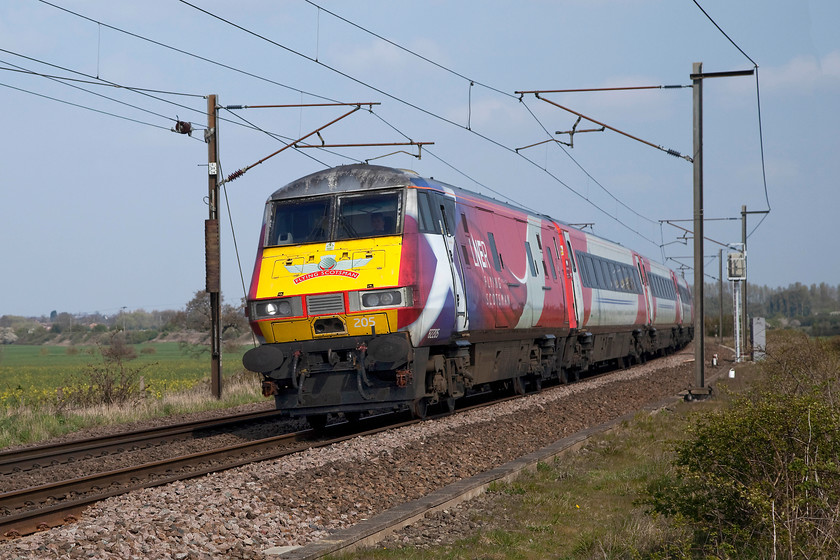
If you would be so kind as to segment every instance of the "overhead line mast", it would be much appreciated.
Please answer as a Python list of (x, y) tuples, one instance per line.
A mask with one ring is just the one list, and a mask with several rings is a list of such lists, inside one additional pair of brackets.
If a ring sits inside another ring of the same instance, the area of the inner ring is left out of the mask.
[(208, 122), (205, 137), (208, 147), (208, 197), (209, 217), (205, 224), (206, 290), (210, 298), (211, 324), (211, 393), (217, 399), (221, 399), (222, 390), (221, 343), (221, 291), (220, 238), (218, 212), (219, 200), (217, 122), (217, 96), (212, 94), (207, 97)]
[(710, 390), (705, 386), (704, 357), (704, 271), (703, 248), (704, 244), (703, 221), (703, 174), (702, 145), (703, 140), (702, 119), (702, 80), (708, 78), (753, 75), (753, 70), (710, 73), (702, 73), (702, 62), (695, 62), (692, 67), (690, 78), (693, 82), (693, 127), (694, 149), (693, 165), (694, 199), (694, 285), (695, 319), (694, 323), (695, 333), (695, 386), (690, 393), (692, 397), (703, 398), (710, 394)]

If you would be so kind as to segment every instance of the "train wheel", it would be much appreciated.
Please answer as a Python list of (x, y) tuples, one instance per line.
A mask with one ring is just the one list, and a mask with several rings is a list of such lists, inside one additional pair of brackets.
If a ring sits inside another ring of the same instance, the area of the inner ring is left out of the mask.
[(419, 398), (413, 402), (412, 411), (414, 417), (418, 419), (425, 419), (427, 415), (428, 401), (424, 398)]
[(309, 425), (313, 430), (318, 431), (322, 431), (326, 427), (327, 419), (327, 414), (314, 414), (312, 415), (307, 415), (306, 419)]

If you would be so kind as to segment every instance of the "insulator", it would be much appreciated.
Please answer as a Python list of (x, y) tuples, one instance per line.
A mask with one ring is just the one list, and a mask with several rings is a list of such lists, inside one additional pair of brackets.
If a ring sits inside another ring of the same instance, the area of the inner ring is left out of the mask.
[(668, 149), (667, 152), (668, 154), (673, 156), (675, 157), (682, 158), (683, 156), (678, 152), (672, 149)]
[(244, 174), (246, 170), (242, 169), (239, 169), (228, 176), (227, 181), (228, 182), (232, 181), (238, 178)]
[(176, 121), (175, 127), (171, 130), (177, 133), (191, 135), (192, 127), (190, 122), (180, 121)]

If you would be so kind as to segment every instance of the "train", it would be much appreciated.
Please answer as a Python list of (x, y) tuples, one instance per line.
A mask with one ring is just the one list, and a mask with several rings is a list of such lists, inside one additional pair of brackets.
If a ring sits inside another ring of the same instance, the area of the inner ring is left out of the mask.
[(624, 367), (676, 351), (693, 340), (693, 302), (688, 283), (674, 271), (630, 249), (545, 215), (405, 170), (367, 164), (352, 164), (322, 170), (294, 181), (275, 191), (267, 200), (246, 308), (249, 324), (261, 343), (243, 355), (244, 368), (262, 375), (262, 395), (274, 398), (277, 409), (295, 417), (303, 417), (314, 427), (323, 427), (329, 414), (341, 414), (351, 420), (370, 412), (407, 409), (417, 418), (425, 418), (431, 406), (452, 411), (459, 398), (486, 388), (523, 394), (548, 382), (568, 382), (605, 365)]

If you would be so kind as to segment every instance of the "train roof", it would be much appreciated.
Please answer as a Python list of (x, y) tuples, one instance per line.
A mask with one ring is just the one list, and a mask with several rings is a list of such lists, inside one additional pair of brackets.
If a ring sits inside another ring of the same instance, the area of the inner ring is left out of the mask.
[(550, 216), (449, 184), (430, 178), (422, 177), (413, 171), (369, 164), (351, 164), (322, 170), (293, 181), (277, 190), (269, 197), (269, 201), (322, 195), (341, 192), (412, 186), (427, 187), (443, 191), (451, 191), (458, 196), (482, 199), (492, 204), (505, 206), (510, 209), (530, 215), (539, 216), (566, 225), (565, 223)]
[[(533, 216), (538, 216), (573, 229), (579, 229), (549, 215), (534, 211), (459, 187), (429, 178), (422, 177), (413, 171), (369, 164), (350, 164), (321, 170), (293, 181), (275, 191), (267, 200), (272, 201), (355, 191), (414, 186), (433, 188), (441, 191), (448, 190), (461, 197), (481, 199), (491, 204), (504, 206), (512, 210)], [(616, 245), (623, 246), (622, 244), (591, 233), (586, 233), (594, 237)]]
[(340, 192), (377, 189), (408, 186), (416, 175), (406, 171), (382, 166), (359, 164), (352, 164), (327, 169), (316, 172), (291, 182), (277, 190), (270, 196), (269, 200), (277, 200), (322, 195)]

